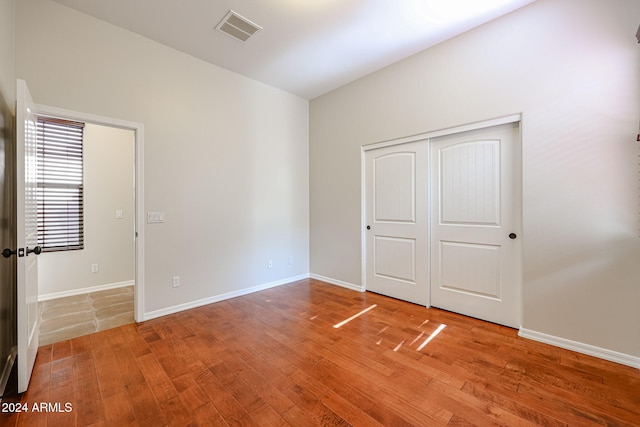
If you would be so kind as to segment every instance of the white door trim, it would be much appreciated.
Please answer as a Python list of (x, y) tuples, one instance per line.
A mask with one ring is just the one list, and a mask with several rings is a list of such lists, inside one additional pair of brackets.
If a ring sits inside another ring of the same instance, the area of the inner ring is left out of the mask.
[(421, 140), (430, 139), (442, 136), (446, 136), (458, 133), (475, 130), (511, 123), (521, 122), (522, 118), (522, 114), (517, 114), (481, 121), (454, 127), (433, 131), (415, 135), (404, 137), (363, 145), (362, 150), (363, 152), (380, 148), (414, 142)]
[(58, 118), (86, 122), (106, 126), (130, 130), (134, 131), (135, 146), (135, 232), (138, 236), (135, 240), (135, 281), (134, 304), (134, 317), (137, 323), (145, 320), (144, 315), (144, 247), (145, 237), (144, 192), (144, 127), (143, 123), (133, 122), (97, 115), (38, 104), (36, 104), (36, 114)]
[[(361, 260), (361, 274), (362, 290), (367, 291), (366, 274), (366, 192), (365, 186), (366, 178), (365, 174), (366, 160), (365, 155), (367, 151), (425, 140), (429, 147), (433, 138), (497, 126), (510, 123), (520, 123), (519, 130), (519, 139), (518, 143), (522, 144), (522, 114), (519, 113), (510, 115), (443, 129), (405, 137), (368, 144), (361, 147)], [(426, 307), (431, 307), (431, 294), (429, 290), (428, 299)], [(519, 312), (522, 321), (522, 300), (520, 300)], [(520, 294), (522, 294), (522, 282), (521, 276), (518, 285), (520, 288)], [(431, 204), (431, 189), (429, 185), (429, 207)], [(522, 254), (520, 253), (518, 262), (522, 263)], [(522, 182), (519, 182), (520, 188), (522, 192)], [(430, 237), (431, 231), (429, 226), (428, 233)]]

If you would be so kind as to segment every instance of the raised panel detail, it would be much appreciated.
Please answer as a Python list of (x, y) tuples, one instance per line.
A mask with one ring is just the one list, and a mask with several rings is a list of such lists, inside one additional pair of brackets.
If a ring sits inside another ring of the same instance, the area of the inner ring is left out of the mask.
[(415, 153), (409, 152), (403, 152), (385, 155), (374, 159), (374, 217), (375, 221), (396, 222), (415, 222)]
[(500, 246), (441, 241), (440, 246), (440, 289), (458, 291), (489, 298), (500, 299), (501, 282), (500, 271)]
[(376, 275), (405, 281), (415, 283), (415, 267), (416, 241), (411, 239), (392, 237), (375, 236), (374, 251), (374, 272)]
[(444, 148), (440, 152), (441, 186), (440, 190), (441, 222), (453, 224), (500, 225), (500, 140), (482, 140), (457, 144)]

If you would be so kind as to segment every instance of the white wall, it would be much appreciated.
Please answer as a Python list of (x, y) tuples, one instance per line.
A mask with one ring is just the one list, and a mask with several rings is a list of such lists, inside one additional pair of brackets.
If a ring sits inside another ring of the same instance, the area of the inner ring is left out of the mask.
[(310, 143), (311, 273), (361, 285), (361, 187), (360, 150), (362, 145), (523, 112), (523, 116), (524, 328), (630, 355), (640, 357), (640, 309), (640, 239), (638, 235), (638, 146), (635, 141), (640, 115), (640, 48), (635, 39), (640, 13), (640, 2), (633, 0), (538, 0), (533, 4), (316, 99), (310, 103)]
[[(43, 253), (39, 258), (38, 268), (39, 276), (39, 294), (42, 296), (67, 292), (80, 292), (85, 288), (134, 282), (134, 131), (90, 124), (86, 124), (84, 131), (84, 150), (83, 154), (84, 172), (84, 220), (85, 244), (82, 250)], [(123, 214), (122, 220), (115, 217), (116, 210), (122, 210)], [(98, 264), (98, 273), (92, 273), (91, 264)]]
[[(165, 224), (145, 224), (145, 312), (152, 312), (308, 273), (308, 233), (308, 101), (212, 65), (47, 0), (21, 0), (16, 6), (16, 75), (26, 80), (37, 103), (145, 124), (144, 164), (145, 211), (165, 211)], [(181, 287), (172, 289), (171, 276), (181, 276)], [(273, 269), (268, 268), (268, 258), (274, 259)], [(294, 264), (288, 264), (288, 256), (293, 256)]]

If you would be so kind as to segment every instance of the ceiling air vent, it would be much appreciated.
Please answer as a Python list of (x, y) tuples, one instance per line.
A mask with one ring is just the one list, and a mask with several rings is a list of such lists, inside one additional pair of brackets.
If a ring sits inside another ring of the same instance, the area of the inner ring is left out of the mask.
[(262, 28), (246, 18), (233, 11), (229, 11), (219, 24), (216, 27), (217, 30), (235, 39), (244, 43), (254, 34)]

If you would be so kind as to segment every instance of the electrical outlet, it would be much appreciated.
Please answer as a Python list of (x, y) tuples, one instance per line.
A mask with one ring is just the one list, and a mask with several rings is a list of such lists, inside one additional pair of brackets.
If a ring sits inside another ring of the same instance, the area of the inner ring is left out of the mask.
[(91, 267), (91, 272), (94, 273), (98, 273), (99, 271), (99, 265), (97, 264), (92, 264)]
[(273, 262), (272, 259), (269, 259), (268, 263), (268, 267), (270, 270), (273, 266)]
[(180, 287), (180, 278), (179, 276), (175, 276), (173, 277), (172, 278), (172, 287), (175, 288)]
[(293, 256), (289, 256), (288, 259), (288, 263), (289, 265), (293, 265)]

